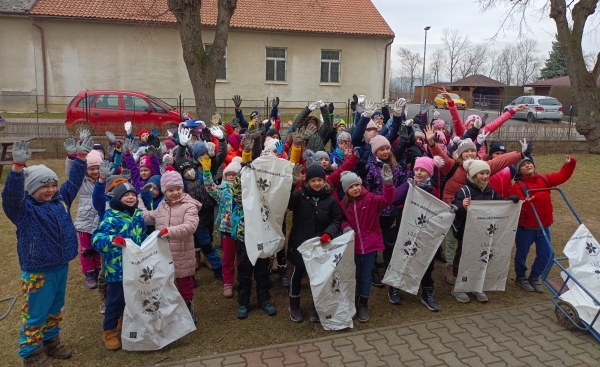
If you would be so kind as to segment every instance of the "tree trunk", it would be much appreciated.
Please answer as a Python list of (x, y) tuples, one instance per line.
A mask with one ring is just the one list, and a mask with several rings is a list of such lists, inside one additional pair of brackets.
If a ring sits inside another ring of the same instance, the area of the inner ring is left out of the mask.
[(550, 17), (554, 19), (557, 26), (557, 38), (564, 52), (569, 72), (572, 97), (577, 104), (578, 116), (575, 130), (586, 137), (589, 153), (600, 154), (600, 95), (596, 83), (600, 69), (600, 53), (597, 59), (594, 69), (591, 73), (586, 69), (581, 43), (586, 19), (595, 12), (599, 0), (580, 0), (572, 9), (573, 24), (570, 29), (567, 19), (567, 8), (564, 0), (551, 0), (551, 8)]
[(216, 81), (220, 67), (226, 48), (230, 21), (236, 7), (237, 0), (218, 0), (218, 15), (215, 36), (209, 55), (205, 51), (201, 31), (201, 11), (202, 0), (168, 0), (168, 7), (176, 17), (179, 28), (184, 60), (192, 86), (196, 104), (196, 117), (204, 121), (207, 126), (211, 126), (211, 116), (216, 113), (215, 94)]

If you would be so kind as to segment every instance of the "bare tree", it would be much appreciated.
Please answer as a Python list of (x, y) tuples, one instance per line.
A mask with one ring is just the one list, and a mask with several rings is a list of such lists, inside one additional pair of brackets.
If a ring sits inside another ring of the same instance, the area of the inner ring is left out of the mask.
[(462, 78), (472, 75), (478, 74), (485, 73), (484, 67), (487, 62), (487, 54), (489, 51), (488, 45), (484, 44), (479, 44), (469, 48), (465, 53), (461, 61), (458, 65), (458, 71)]
[(542, 62), (539, 53), (538, 44), (537, 40), (529, 38), (522, 38), (516, 46), (515, 51), (516, 61), (515, 65), (516, 73), (516, 85), (523, 85), (531, 81), (532, 81), (534, 73), (540, 68)]
[(423, 60), (420, 54), (411, 52), (409, 49), (401, 47), (397, 52), (397, 54), (400, 58), (401, 68), (405, 76), (409, 77), (410, 83), (410, 91), (412, 96), (414, 85), (414, 81), (418, 78), (421, 68)]
[(470, 48), (471, 44), (468, 36), (462, 36), (457, 28), (451, 29), (445, 28), (441, 38), (447, 52), (447, 68), (451, 82), (453, 82), (457, 70), (456, 70), (468, 49)]
[(497, 66), (495, 74), (497, 80), (508, 85), (513, 84), (515, 71), (515, 66), (514, 66), (516, 55), (515, 48), (511, 45), (507, 45), (500, 51), (496, 60)]
[(443, 49), (438, 48), (434, 51), (430, 57), (429, 64), (429, 72), (434, 82), (439, 82), (443, 75), (443, 72), (446, 67), (446, 57)]
[(488, 61), (489, 59), (487, 73), (489, 78), (495, 78), (496, 76), (496, 72), (498, 68), (498, 52), (497, 50), (493, 50), (487, 55)]

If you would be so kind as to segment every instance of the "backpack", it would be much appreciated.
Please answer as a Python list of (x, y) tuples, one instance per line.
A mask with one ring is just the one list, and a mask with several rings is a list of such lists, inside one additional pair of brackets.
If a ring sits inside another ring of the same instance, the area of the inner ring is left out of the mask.
[(455, 164), (452, 168), (448, 173), (448, 175), (444, 175), (439, 169), (438, 167), (435, 167), (434, 172), (431, 178), (432, 185), (437, 189), (438, 193), (438, 199), (442, 199), (443, 194), (445, 187), (446, 182), (453, 176), (458, 169), (459, 165), (455, 163)]
[[(523, 195), (527, 196), (526, 192), (529, 190), (529, 189), (526, 183), (521, 180), (516, 180), (515, 183), (518, 184), (521, 189), (521, 190), (523, 193)], [(552, 187), (546, 175), (544, 174), (538, 174), (538, 175), (544, 182), (548, 188), (551, 188)]]

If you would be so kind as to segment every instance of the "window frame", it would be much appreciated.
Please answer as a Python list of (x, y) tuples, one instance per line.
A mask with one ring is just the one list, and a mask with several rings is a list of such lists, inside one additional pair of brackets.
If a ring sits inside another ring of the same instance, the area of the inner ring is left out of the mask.
[[(283, 47), (265, 47), (265, 84), (287, 84), (287, 57), (288, 55), (287, 48)], [(277, 61), (283, 61), (285, 66), (283, 76), (284, 74), (284, 80), (277, 80), (278, 71), (277, 66)], [(270, 49), (284, 50), (285, 55), (283, 58), (279, 57), (272, 57), (268, 56), (268, 50)], [(274, 68), (273, 73), (274, 79), (272, 80), (267, 79), (267, 62), (271, 60), (273, 61)]]
[[(321, 69), (324, 62), (329, 64), (328, 77), (329, 81), (322, 81), (320, 76), (320, 85), (341, 85), (341, 81), (342, 77), (341, 72), (341, 58), (342, 50), (321, 49), (321, 54), (320, 63)], [(331, 82), (331, 66), (334, 62), (338, 64), (338, 82)], [(323, 51), (336, 52), (338, 53), (338, 60), (333, 60), (323, 59)]]
[[(228, 59), (227, 61), (228, 46), (225, 46), (225, 51), (223, 57), (217, 77), (216, 81), (219, 82), (228, 82)], [(207, 51), (207, 46), (211, 48), (212, 51), (212, 43), (205, 43), (204, 45), (203, 43), (204, 50), (208, 55), (211, 51)], [(219, 74), (224, 66), (225, 78), (223, 79), (219, 78)]]
[(140, 109), (136, 109), (135, 102), (134, 103), (133, 109), (128, 109), (126, 103), (125, 104), (126, 98), (130, 98), (135, 101), (136, 98), (142, 101), (146, 104), (146, 107), (150, 109), (152, 112), (152, 107), (148, 102), (148, 100), (142, 97), (134, 95), (128, 94), (124, 94), (122, 95), (123, 99), (123, 110), (126, 111), (136, 111), (146, 112), (145, 108)]
[[(92, 108), (107, 110), (121, 110), (121, 108), (120, 101), (121, 97), (119, 93), (100, 93), (95, 100)], [(117, 102), (117, 106), (116, 108), (108, 107), (98, 107), (97, 105), (99, 101), (101, 96), (116, 96)]]

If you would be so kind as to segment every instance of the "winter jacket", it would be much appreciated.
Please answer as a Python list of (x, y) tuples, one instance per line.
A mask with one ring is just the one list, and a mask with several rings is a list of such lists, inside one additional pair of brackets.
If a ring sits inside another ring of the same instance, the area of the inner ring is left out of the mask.
[(477, 200), (506, 200), (499, 195), (488, 185), (482, 190), (474, 183), (471, 180), (467, 179), (466, 184), (458, 190), (452, 203), (458, 208), (452, 227), (456, 239), (462, 240), (464, 234), (467, 212), (463, 205), (463, 200), (466, 198), (471, 198), (471, 202)]
[[(382, 195), (383, 191), (383, 180), (381, 176), (381, 172), (384, 164), (390, 162), (384, 162), (378, 159), (375, 155), (371, 155), (367, 164), (368, 172), (363, 184), (367, 190), (376, 195)], [(400, 164), (396, 164), (395, 168), (390, 165), (391, 170), (392, 169), (394, 187), (398, 186), (406, 181), (408, 176), (404, 173)], [(394, 216), (398, 214), (398, 208), (393, 205), (389, 205), (378, 214), (381, 216)]]
[(185, 191), (194, 199), (198, 201), (202, 206), (201, 210), (199, 212), (199, 220), (198, 227), (204, 227), (208, 226), (212, 223), (214, 223), (214, 214), (216, 202), (214, 198), (208, 193), (201, 178), (196, 177), (194, 180), (189, 180), (185, 179), (184, 181), (186, 185)]
[[(410, 184), (408, 180), (403, 183), (395, 189), (395, 196), (393, 204), (398, 206), (402, 205), (403, 206), (405, 202), (407, 197)], [(418, 187), (437, 198), (438, 194), (437, 190), (432, 184), (432, 180), (427, 181), (414, 184)]]
[(379, 221), (379, 212), (388, 206), (393, 202), (395, 195), (394, 185), (383, 185), (383, 195), (375, 195), (363, 187), (360, 195), (356, 198), (352, 198), (348, 197), (348, 207), (344, 201), (339, 202), (346, 219), (343, 227), (350, 226), (355, 232), (355, 253), (363, 255), (376, 251), (380, 251), (384, 249), (383, 239)]
[(106, 190), (106, 181), (104, 182), (96, 181), (92, 193), (92, 202), (93, 206), (97, 213), (100, 221), (102, 220), (107, 209), (107, 205), (111, 198), (107, 196), (105, 192)]
[[(448, 107), (450, 111), (454, 128), (456, 135), (462, 138), (465, 132), (466, 131), (455, 104), (452, 100), (448, 102)], [(504, 113), (497, 118), (493, 121), (487, 124), (483, 127), (481, 132), (488, 133), (492, 133), (497, 130), (500, 126), (511, 118), (516, 112), (512, 108), (510, 110)]]
[[(539, 225), (533, 211), (532, 204), (535, 209), (543, 226), (546, 227), (553, 224), (553, 208), (550, 191), (542, 191), (529, 194), (533, 198), (528, 201), (524, 201), (522, 207), (519, 219), (519, 226), (529, 228), (539, 229)], [(559, 171), (545, 175), (551, 187), (559, 186), (567, 181), (572, 175), (576, 166), (576, 159), (572, 156), (570, 164), (565, 162)], [(545, 181), (541, 178), (538, 173), (530, 177), (523, 177), (518, 180), (524, 182), (528, 190), (544, 188), (548, 187)], [(517, 181), (512, 187), (511, 194), (520, 196), (521, 200), (525, 200), (525, 195)]]
[[(357, 174), (363, 179), (365, 179), (367, 175), (367, 169), (368, 162), (372, 154), (370, 144), (364, 140), (364, 135), (366, 131), (366, 127), (371, 119), (370, 117), (361, 116), (351, 135), (352, 140), (352, 144), (355, 148), (359, 147), (360, 160), (357, 169)], [(390, 129), (382, 129), (379, 133), (379, 135), (385, 136), (390, 143), (394, 142), (398, 137), (399, 128), (402, 124), (403, 119), (405, 115), (393, 117), (393, 123)]]
[(247, 129), (249, 124), (247, 120), (246, 120), (244, 116), (241, 108), (237, 108), (239, 109), (235, 109), (235, 115), (239, 120), (239, 125), (242, 129), (243, 128)]
[(489, 180), (489, 184), (493, 189), (497, 193), (503, 198), (507, 198), (511, 196), (512, 182), (512, 176), (511, 171), (509, 167), (505, 167), (495, 174), (490, 176)]
[(198, 213), (201, 208), (201, 204), (189, 195), (185, 193), (182, 198), (174, 202), (163, 200), (158, 206), (156, 210), (147, 210), (141, 203), (142, 215), (146, 223), (151, 225), (155, 225), (157, 231), (167, 228), (169, 236), (169, 246), (173, 256), (175, 271), (175, 277), (178, 278), (193, 276), (195, 272), (195, 265), (194, 234), (197, 228), (199, 219)]
[(129, 238), (135, 243), (140, 246), (146, 238), (147, 227), (145, 225), (141, 210), (136, 210), (132, 216), (127, 211), (120, 211), (108, 208), (98, 228), (94, 231), (92, 239), (92, 247), (102, 255), (103, 268), (107, 282), (121, 282), (123, 277), (122, 248), (111, 243), (115, 237)]
[(75, 228), (70, 213), (71, 205), (77, 195), (87, 171), (86, 161), (76, 159), (70, 172), (68, 180), (62, 185), (50, 202), (46, 203), (40, 202), (24, 190), (25, 180), (25, 172), (17, 173), (11, 170), (8, 174), (2, 193), (2, 206), (5, 214), (16, 227), (17, 241), (17, 251), (22, 271), (39, 271), (62, 266), (77, 256), (78, 248), (78, 240)]
[[(95, 185), (87, 175), (84, 178), (83, 182), (79, 191), (79, 199), (76, 217), (74, 224), (77, 231), (91, 234), (98, 226), (100, 218), (92, 203), (92, 195)], [(68, 177), (74, 161), (68, 158), (66, 160), (66, 176)]]
[[(448, 157), (436, 143), (435, 145), (430, 147), (431, 154), (440, 156), (444, 159), (445, 163), (440, 169), (446, 177), (446, 181), (442, 198), (443, 202), (451, 204), (456, 193), (464, 184), (467, 177), (467, 173), (462, 165), (457, 168), (452, 176), (448, 178), (447, 175), (453, 168), (456, 163), (454, 159)], [(515, 165), (521, 158), (523, 154), (515, 152), (511, 152), (502, 155), (491, 160), (487, 161), (491, 170), (490, 174), (494, 175), (502, 169), (510, 165)]]
[[(325, 143), (331, 129), (332, 124), (327, 105), (320, 108), (321, 115), (323, 116), (323, 121), (320, 126), (317, 132), (308, 139), (307, 148), (314, 152), (321, 151), (325, 151)], [(312, 111), (306, 106), (296, 117), (293, 123), (292, 127), (293, 131), (298, 130), (298, 126), (304, 123), (306, 119)]]
[(333, 239), (340, 234), (343, 217), (342, 210), (338, 202), (331, 193), (325, 195), (316, 201), (308, 195), (308, 190), (305, 188), (292, 192), (288, 205), (288, 209), (293, 212), (293, 221), (288, 243), (289, 248), (296, 249), (306, 240), (316, 237), (320, 237), (327, 232)]
[[(136, 192), (139, 193), (143, 187), (147, 182), (147, 180), (145, 180), (140, 177), (139, 168), (132, 154), (128, 153), (124, 155), (126, 167), (130, 170), (131, 174), (131, 180), (130, 180), (136, 189)], [(152, 166), (152, 175), (156, 175), (160, 174), (160, 162), (157, 156), (153, 155), (150, 159)]]
[(217, 216), (215, 223), (217, 231), (229, 233), (231, 234), (233, 230), (232, 219), (232, 215), (235, 205), (233, 198), (231, 187), (225, 180), (218, 186), (214, 183), (211, 173), (208, 171), (204, 171), (203, 175), (205, 187), (207, 191), (216, 201), (219, 205)]

